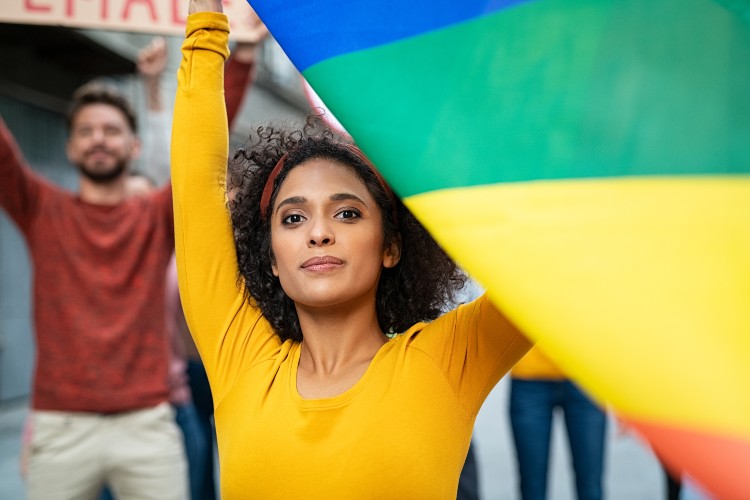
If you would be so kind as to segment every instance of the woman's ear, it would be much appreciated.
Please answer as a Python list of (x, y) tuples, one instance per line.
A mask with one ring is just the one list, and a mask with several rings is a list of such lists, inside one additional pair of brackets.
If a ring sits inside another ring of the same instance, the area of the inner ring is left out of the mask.
[(386, 268), (392, 268), (396, 266), (400, 260), (401, 254), (401, 239), (400, 235), (396, 235), (386, 247), (384, 251), (383, 262), (383, 266)]
[(278, 278), (279, 277), (279, 273), (277, 263), (275, 257), (271, 251), (270, 254), (271, 267), (273, 275)]
[(275, 277), (279, 278), (279, 273), (277, 263), (275, 257), (275, 256), (272, 250), (269, 250), (269, 257), (271, 265), (272, 273)]

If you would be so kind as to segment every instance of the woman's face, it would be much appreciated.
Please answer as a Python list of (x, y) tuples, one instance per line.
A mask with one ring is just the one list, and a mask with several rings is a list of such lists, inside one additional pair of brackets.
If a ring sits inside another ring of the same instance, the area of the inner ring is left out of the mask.
[(385, 248), (381, 210), (363, 183), (353, 170), (335, 161), (327, 159), (310, 159), (291, 170), (279, 189), (270, 219), (272, 248), (275, 259), (272, 268), (286, 294), (299, 306), (326, 307), (348, 304), (361, 300), (374, 302), (382, 267), (395, 267), (399, 258), (398, 248)]

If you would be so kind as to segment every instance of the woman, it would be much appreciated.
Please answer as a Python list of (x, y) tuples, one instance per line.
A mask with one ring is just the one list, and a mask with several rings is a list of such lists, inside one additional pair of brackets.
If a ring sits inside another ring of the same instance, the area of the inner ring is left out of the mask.
[(176, 99), (172, 155), (177, 251), (181, 295), (188, 322), (206, 368), (214, 396), (223, 498), (454, 498), (478, 409), (497, 381), (531, 345), (484, 297), (435, 319), (461, 274), (394, 196), (360, 151), (327, 135), (307, 131), (288, 134), (263, 128), (249, 148), (239, 152), (231, 166), (232, 221), (226, 205), (225, 183), (220, 180), (227, 166), (227, 131), (222, 92), (222, 70), (227, 51), (228, 23), (218, 0), (192, 0)]

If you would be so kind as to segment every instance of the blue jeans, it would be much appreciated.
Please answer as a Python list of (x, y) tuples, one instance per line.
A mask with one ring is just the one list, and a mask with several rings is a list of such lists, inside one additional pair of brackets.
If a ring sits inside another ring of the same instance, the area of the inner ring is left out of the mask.
[[(201, 362), (197, 360), (189, 360), (187, 369), (194, 406), (196, 410), (199, 428), (204, 440), (208, 443), (207, 459), (200, 469), (196, 469), (195, 474), (201, 477), (201, 489), (199, 496), (194, 496), (192, 500), (217, 500), (213, 454), (214, 444), (216, 440), (213, 422), (213, 402), (209, 384), (205, 370)], [(191, 475), (194, 473), (191, 466)]]
[(208, 439), (203, 431), (197, 410), (192, 402), (184, 405), (175, 405), (176, 421), (182, 431), (183, 435), (188, 465), (189, 487), (192, 500), (201, 500), (204, 488), (204, 472), (208, 462), (213, 462), (213, 449), (212, 442)]
[(518, 464), (522, 500), (542, 500), (546, 498), (549, 452), (554, 407), (560, 407), (564, 413), (574, 472), (578, 500), (601, 500), (603, 493), (602, 487), (606, 417), (605, 413), (570, 381), (526, 380), (512, 378), (509, 411)]
[(472, 438), (465, 462), (460, 475), (457, 496), (457, 500), (479, 500), (479, 486), (477, 462)]

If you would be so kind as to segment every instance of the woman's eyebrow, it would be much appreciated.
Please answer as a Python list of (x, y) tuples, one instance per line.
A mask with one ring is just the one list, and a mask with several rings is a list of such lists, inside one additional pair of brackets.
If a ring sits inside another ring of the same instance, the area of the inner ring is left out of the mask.
[(352, 200), (357, 201), (366, 206), (368, 205), (359, 197), (353, 194), (349, 193), (336, 193), (329, 197), (330, 201), (339, 201)]
[(283, 200), (277, 205), (276, 212), (277, 212), (285, 205), (294, 204), (298, 205), (307, 203), (307, 198), (300, 196), (294, 196)]

